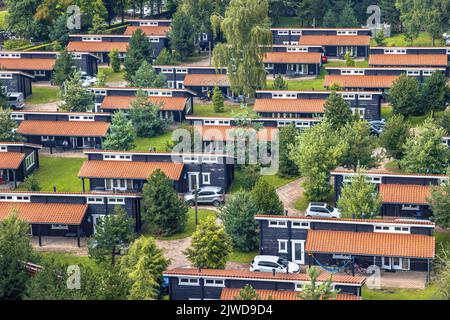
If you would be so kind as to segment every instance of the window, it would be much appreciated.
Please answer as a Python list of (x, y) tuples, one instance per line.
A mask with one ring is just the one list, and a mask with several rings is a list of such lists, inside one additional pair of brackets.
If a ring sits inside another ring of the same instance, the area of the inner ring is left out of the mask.
[(416, 211), (419, 210), (419, 205), (403, 204), (402, 206), (402, 210), (412, 211)]
[(282, 99), (284, 98), (295, 99), (297, 98), (297, 94), (295, 93), (272, 93), (272, 98), (275, 99)]
[(395, 233), (410, 233), (410, 228), (409, 226), (395, 225), (374, 225), (374, 232), (378, 232)]
[(345, 69), (341, 70), (341, 75), (363, 75), (365, 74), (365, 70), (357, 70), (351, 69), (353, 70), (348, 69)]
[(8, 74), (2, 73), (1, 75), (0, 73), (0, 78), (5, 79), (12, 79), (12, 74)]
[(292, 222), (292, 228), (297, 229), (309, 229), (310, 227), (310, 223), (308, 222)]
[(7, 152), (8, 151), (8, 147), (6, 146), (0, 146), (0, 152)]
[(89, 116), (73, 115), (69, 115), (69, 121), (94, 121), (94, 116)]
[(337, 31), (337, 35), (357, 35), (357, 31), (356, 31), (341, 30)]
[(111, 161), (111, 160), (118, 161), (132, 161), (132, 157), (131, 155), (111, 154), (104, 154), (103, 157), (104, 160)]
[(140, 21), (139, 24), (141, 26), (158, 26), (158, 22), (156, 21)]
[(48, 136), (41, 136), (41, 141), (45, 142), (46, 141), (51, 141), (49, 140), (54, 141), (54, 137), (51, 137), (51, 138)]
[(216, 164), (219, 163), (218, 158), (216, 157), (202, 157), (202, 163)]
[(433, 72), (432, 70), (424, 70), (423, 72), (423, 76), (431, 76)]
[(291, 35), (302, 35), (302, 31), (300, 30), (292, 30), (291, 33)]
[(289, 31), (285, 30), (279, 30), (278, 33), (278, 35), (289, 35)]
[(101, 42), (102, 40), (102, 38), (100, 37), (82, 37), (82, 41), (94, 41)]
[(125, 204), (125, 199), (123, 198), (108, 198), (108, 204), (112, 204), (123, 205)]
[[(148, 96), (172, 96), (172, 92), (168, 91), (151, 91), (147, 90), (145, 91)], [(168, 81), (171, 82), (173, 84), (174, 82), (172, 81)]]
[(11, 113), (11, 119), (16, 120), (24, 120), (24, 114)]
[(26, 170), (28, 170), (32, 167), (34, 166), (35, 162), (35, 153), (33, 152), (25, 158), (25, 164)]
[(121, 190), (123, 191), (128, 190), (132, 190), (133, 188), (133, 181), (129, 179), (105, 179), (105, 189), (108, 190)]
[(72, 54), (72, 58), (77, 60), (81, 60), (82, 59), (82, 55), (81, 54), (73, 53)]
[(34, 70), (34, 76), (38, 77), (42, 77), (46, 75), (46, 74), (45, 70)]
[(51, 227), (52, 230), (68, 230), (68, 225), (64, 224), (52, 224)]
[(308, 48), (304, 47), (288, 47), (287, 50), (287, 52), (308, 52)]
[(266, 63), (265, 66), (266, 69), (270, 69), (270, 70), (274, 69), (274, 64), (272, 63)]
[(159, 38), (156, 38), (152, 37), (148, 39), (151, 41), (149, 42), (158, 43), (159, 42)]
[(406, 51), (408, 50), (404, 49), (385, 49), (384, 52), (384, 54), (405, 54), (407, 53)]
[(97, 95), (106, 96), (107, 94), (106, 90), (94, 90), (94, 94)]
[(161, 72), (164, 73), (173, 73), (173, 69), (171, 68), (162, 68)]
[(199, 279), (197, 278), (179, 278), (179, 285), (183, 285), (198, 286), (199, 284)]
[(410, 76), (420, 76), (420, 71), (418, 70), (407, 70), (407, 75)]
[(303, 290), (305, 287), (305, 283), (295, 283), (295, 289), (293, 290), (298, 291), (303, 291)]
[(287, 222), (285, 221), (273, 220), (269, 220), (269, 227), (276, 228), (286, 228), (287, 226)]
[(355, 94), (342, 94), (343, 99), (346, 100), (354, 100), (356, 96)]
[(183, 163), (199, 163), (199, 157), (193, 156), (183, 156)]
[(352, 112), (354, 115), (358, 115), (361, 119), (364, 119), (365, 109), (366, 108), (351, 108)]
[(210, 287), (224, 287), (225, 285), (225, 280), (221, 279), (205, 279), (204, 285)]
[(230, 120), (204, 120), (203, 124), (206, 125), (215, 125), (226, 126), (230, 126)]
[(182, 69), (177, 68), (176, 71), (176, 73), (187, 74), (187, 72), (188, 70), (184, 68)]
[(211, 173), (202, 173), (202, 180), (203, 184), (210, 185), (210, 183)]
[(288, 251), (288, 240), (278, 240), (278, 252), (281, 253), (287, 253)]
[(87, 200), (87, 204), (104, 204), (104, 199), (100, 197), (88, 197)]
[(372, 100), (372, 95), (368, 94), (359, 94), (358, 97), (359, 100)]

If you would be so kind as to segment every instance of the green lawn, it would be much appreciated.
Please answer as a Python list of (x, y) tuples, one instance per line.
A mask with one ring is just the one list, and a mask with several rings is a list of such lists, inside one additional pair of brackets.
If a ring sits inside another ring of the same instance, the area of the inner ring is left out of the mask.
[[(287, 178), (281, 177), (277, 175), (272, 175), (270, 176), (261, 176), (261, 179), (265, 180), (271, 185), (275, 188), (278, 188), (289, 183), (293, 181), (298, 178)], [(237, 170), (236, 169), (234, 180), (230, 189), (230, 193), (234, 193), (238, 191), (242, 188), (242, 184), (244, 177), (241, 171)]]
[[(189, 237), (194, 233), (196, 229), (195, 220), (195, 211), (194, 207), (189, 209), (188, 220), (185, 229), (183, 232), (171, 236), (165, 237), (159, 237), (156, 239), (163, 240), (176, 240), (185, 238)], [(198, 221), (200, 222), (205, 219), (209, 216), (216, 216), (217, 212), (211, 210), (201, 209), (201, 207), (199, 207), (198, 214)]]
[(248, 264), (252, 261), (255, 256), (259, 254), (259, 251), (257, 250), (249, 252), (243, 252), (235, 251), (236, 250), (232, 251), (229, 257), (228, 256), (228, 261), (232, 262), (243, 263), (248, 263)]
[(163, 152), (167, 151), (166, 150), (166, 143), (171, 141), (172, 134), (172, 130), (167, 132), (159, 136), (148, 138), (139, 138), (141, 137), (136, 138), (135, 143), (135, 148), (132, 150), (139, 151), (149, 151), (149, 148), (152, 147), (156, 148), (156, 151)]
[[(82, 158), (71, 158), (49, 157), (40, 157), (40, 165), (39, 169), (35, 171), (34, 175), (38, 180), (43, 191), (53, 191), (53, 186), (56, 185), (58, 192), (82, 192), (82, 185), (81, 181), (77, 176), (77, 175), (82, 164), (86, 159)], [(85, 184), (86, 190), (89, 190), (89, 182), (85, 179)]]
[(240, 106), (236, 105), (225, 104), (224, 111), (222, 112), (215, 112), (214, 107), (211, 102), (211, 104), (198, 104), (194, 105), (194, 112), (191, 116), (202, 117), (232, 117), (233, 113), (239, 110)]
[(391, 289), (375, 290), (369, 289), (364, 285), (362, 292), (362, 296), (363, 300), (431, 300), (435, 299), (436, 289), (435, 285), (430, 285), (425, 289)]
[(105, 73), (105, 81), (106, 83), (115, 82), (120, 82), (125, 81), (124, 76), (125, 76), (125, 72), (126, 71), (122, 70), (118, 72), (117, 73), (113, 72), (112, 68), (108, 67), (104, 68), (99, 68), (99, 71), (101, 71)]
[[(344, 61), (328, 61), (327, 63), (322, 66), (324, 67), (346, 67), (346, 62)], [(364, 61), (355, 61), (355, 66), (353, 67), (366, 68), (368, 67), (368, 61), (366, 60), (362, 60)]]
[[(296, 200), (294, 208), (300, 211), (305, 212), (308, 206), (310, 201), (305, 197), (301, 197)], [(334, 188), (331, 188), (330, 193), (329, 193), (326, 201), (329, 205), (334, 206), (335, 206), (335, 193)]]
[(38, 252), (39, 264), (48, 261), (52, 261), (58, 262), (62, 264), (83, 266), (92, 268), (94, 269), (99, 267), (96, 262), (87, 256), (78, 256), (71, 254), (67, 253), (55, 252)]
[(60, 100), (58, 96), (59, 90), (58, 88), (54, 87), (36, 87), (34, 86), (32, 90), (32, 95), (26, 98), (25, 102), (28, 104), (42, 104), (54, 102)]
[[(385, 39), (385, 46), (403, 46), (401, 47), (410, 46), (416, 46), (420, 47), (425, 46), (432, 46), (432, 40), (430, 34), (426, 32), (421, 32), (418, 38), (413, 41), (413, 43), (406, 41), (403, 34), (396, 34), (391, 37)], [(445, 45), (444, 41), (440, 38), (435, 40), (435, 45), (437, 46), (441, 46)], [(371, 41), (371, 46), (376, 46), (376, 43), (373, 38)]]
[[(320, 90), (324, 90), (324, 80), (326, 73), (326, 69), (322, 68), (321, 67), (319, 75), (316, 79), (308, 80), (285, 80), (288, 85), (288, 90), (299, 91), (307, 91)], [(266, 88), (271, 90), (274, 80), (267, 80), (266, 83)]]

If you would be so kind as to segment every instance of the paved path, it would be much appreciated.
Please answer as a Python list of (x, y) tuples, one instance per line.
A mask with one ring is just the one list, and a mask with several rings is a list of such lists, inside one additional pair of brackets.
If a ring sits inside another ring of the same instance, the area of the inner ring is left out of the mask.
[(45, 147), (39, 152), (41, 157), (42, 156), (52, 157), (67, 158), (88, 158), (86, 157), (88, 156), (83, 153), (84, 150), (76, 150), (62, 151), (62, 149), (59, 149), (53, 148), (53, 152), (54, 153), (50, 154), (50, 149)]
[(44, 104), (25, 104), (23, 110), (28, 111), (50, 111), (55, 112), (59, 109), (57, 108), (65, 102), (62, 101), (57, 101), (53, 102)]
[(277, 189), (277, 193), (280, 199), (283, 203), (285, 210), (288, 210), (288, 215), (296, 216), (303, 215), (303, 213), (295, 208), (295, 203), (303, 194), (304, 189), (301, 186), (302, 179), (298, 179), (291, 182)]

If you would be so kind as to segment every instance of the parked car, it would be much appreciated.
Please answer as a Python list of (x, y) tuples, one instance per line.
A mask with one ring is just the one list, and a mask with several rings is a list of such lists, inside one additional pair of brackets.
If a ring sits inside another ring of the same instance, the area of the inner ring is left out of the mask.
[(338, 209), (331, 206), (326, 203), (318, 202), (311, 202), (309, 204), (305, 214), (308, 217), (317, 217), (336, 218), (340, 218), (341, 214)]
[[(225, 199), (225, 193), (222, 187), (216, 187), (210, 186), (212, 187), (203, 187), (197, 190), (197, 204), (211, 204), (217, 207), (224, 203)], [(184, 199), (185, 203), (191, 206), (195, 206), (195, 189), (191, 192), (185, 194)]]
[(297, 264), (277, 256), (261, 255), (255, 257), (251, 263), (249, 270), (255, 272), (267, 272), (288, 273), (298, 273), (300, 270), (300, 266)]
[(384, 120), (376, 121), (371, 121), (369, 122), (371, 129), (371, 133), (375, 135), (380, 135), (384, 130), (386, 125), (386, 121), (383, 119)]
[(19, 92), (14, 92), (12, 93), (8, 93), (7, 100), (8, 98), (8, 104), (14, 109), (22, 109), (24, 106), (24, 98), (23, 93)]

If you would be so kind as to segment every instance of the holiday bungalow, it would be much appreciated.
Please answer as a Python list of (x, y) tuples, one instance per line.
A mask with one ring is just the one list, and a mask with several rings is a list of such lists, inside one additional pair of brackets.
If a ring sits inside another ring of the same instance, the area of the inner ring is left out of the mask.
[[(272, 300), (289, 301), (302, 300), (299, 294), (299, 291), (271, 290), (259, 289), (255, 291), (259, 297), (259, 300)], [(220, 296), (220, 300), (235, 300), (239, 295), (242, 288), (223, 288)], [(362, 300), (362, 297), (351, 294), (344, 294), (338, 293), (334, 299), (334, 300), (345, 301), (353, 301)]]
[[(308, 127), (312, 124), (317, 123), (324, 116), (324, 105), (326, 100), (332, 91), (285, 91), (263, 90), (258, 90), (256, 93), (256, 98), (254, 107), (254, 111), (263, 118), (271, 118), (279, 120), (278, 126), (285, 125), (294, 122), (297, 127)], [(350, 106), (352, 112), (369, 121), (380, 119), (382, 94), (378, 92), (357, 92), (353, 93), (345, 92), (339, 92)]]
[[(224, 270), (185, 268), (176, 268), (164, 272), (163, 276), (168, 279), (170, 300), (213, 300), (224, 299), (229, 294), (234, 293), (247, 285), (251, 285), (255, 290), (269, 290), (280, 294), (288, 294), (292, 295), (300, 293), (310, 281), (309, 276), (305, 273), (288, 274), (284, 273), (271, 273), (253, 272), (245, 270)], [(340, 300), (346, 297), (351, 300), (358, 300), (361, 295), (361, 290), (367, 277), (361, 276), (355, 276), (323, 272), (318, 276), (317, 281), (320, 284), (331, 278), (334, 290), (339, 290), (338, 299)], [(234, 290), (230, 292), (227, 290)]]
[(90, 90), (95, 94), (95, 101), (96, 111), (101, 112), (108, 112), (113, 113), (120, 110), (127, 111), (131, 108), (131, 104), (136, 98), (137, 90), (143, 90), (148, 96), (150, 102), (159, 106), (160, 111), (159, 113), (161, 118), (168, 119), (178, 122), (184, 122), (186, 114), (191, 114), (193, 111), (193, 97), (195, 93), (186, 89), (172, 89), (150, 88), (111, 87), (95, 87)]
[(72, 237), (78, 238), (78, 245), (80, 245), (80, 237), (90, 236), (96, 232), (96, 225), (100, 219), (108, 215), (113, 214), (115, 206), (119, 206), (123, 208), (127, 215), (135, 219), (135, 231), (139, 231), (141, 226), (141, 204), (142, 196), (138, 194), (124, 193), (119, 194), (113, 193), (68, 193), (17, 191), (0, 191), (0, 221), (4, 220), (12, 211), (17, 211), (18, 217), (30, 224), (30, 235), (39, 237), (39, 245), (42, 245), (42, 237), (47, 236)]
[(217, 86), (221, 89), (224, 96), (228, 97), (232, 97), (229, 80), (226, 74), (226, 68), (221, 68), (217, 69), (211, 66), (153, 66), (154, 70), (159, 74), (161, 73), (166, 76), (169, 89), (170, 88), (185, 88), (195, 92), (196, 96), (203, 97), (211, 96), (215, 86)]
[[(14, 94), (18, 94), (18, 93), (22, 94), (22, 98), (25, 98), (32, 94), (32, 82), (35, 78), (31, 74), (19, 71), (0, 71), (0, 81), (1, 89), (8, 93), (12, 97), (14, 97)], [(11, 101), (12, 105), (16, 101)]]
[(272, 52), (311, 52), (322, 53), (323, 55), (324, 51), (321, 46), (310, 46), (290, 45), (279, 45), (275, 44), (270, 47)]
[(24, 136), (27, 142), (36, 144), (40, 144), (46, 147), (50, 147), (51, 151), (53, 147), (57, 147), (66, 149), (89, 148), (100, 148), (103, 140), (106, 136), (110, 125), (111, 114), (107, 113), (98, 113), (88, 112), (84, 113), (72, 112), (23, 111), (16, 111), (11, 113), (11, 118), (19, 122), (17, 132)]
[[(34, 77), (34, 81), (47, 81), (51, 80), (52, 75), (55, 63), (59, 55), (59, 52), (39, 52), (35, 51), (25, 52), (20, 52), (0, 51), (0, 68), (4, 70), (13, 71), (18, 71), (30, 74)], [(87, 74), (91, 76), (95, 75), (97, 72), (97, 67), (98, 59), (94, 56), (85, 52), (73, 53), (73, 57), (75, 66)]]
[(408, 54), (415, 55), (447, 55), (449, 63), (450, 61), (450, 47), (370, 47), (370, 54), (376, 55), (381, 54), (405, 54), (410, 55)]
[(392, 86), (395, 81), (400, 76), (390, 75), (364, 75), (347, 74), (343, 75), (326, 75), (324, 82), (324, 87), (329, 89), (334, 86), (338, 86), (343, 89), (347, 91), (368, 91), (379, 92), (383, 93), (389, 90)]
[(78, 174), (82, 181), (83, 191), (85, 187), (85, 179), (89, 179), (90, 190), (97, 191), (140, 192), (150, 176), (157, 170), (161, 170), (171, 180), (176, 191), (182, 193), (194, 190), (194, 186), (200, 187), (205, 186), (216, 186), (228, 190), (234, 178), (234, 158), (223, 154), (172, 153), (150, 152), (90, 150), (85, 152), (88, 157), (88, 161), (84, 162)]
[(369, 57), (369, 66), (374, 67), (382, 67), (423, 68), (437, 68), (444, 69), (446, 76), (449, 76), (448, 57), (446, 54), (412, 54), (390, 53), (386, 53), (384, 54), (371, 54)]
[(0, 184), (11, 183), (15, 189), (17, 186), (18, 182), (23, 182), (27, 176), (31, 174), (36, 169), (39, 167), (39, 151), (42, 146), (28, 143), (18, 142), (0, 142)]
[[(370, 170), (366, 172), (369, 181), (374, 184), (382, 200), (382, 206), (381, 213), (382, 217), (412, 218), (419, 219), (429, 219), (431, 215), (431, 210), (427, 200), (430, 194), (430, 187), (441, 184), (449, 178), (444, 174), (419, 174), (397, 173), (379, 170)], [(334, 178), (334, 185), (337, 201), (341, 194), (344, 183), (349, 182), (357, 174), (351, 170), (341, 169), (336, 169), (330, 173)]]
[(260, 255), (276, 255), (302, 265), (317, 265), (330, 272), (341, 272), (348, 267), (354, 275), (356, 265), (364, 269), (374, 265), (384, 270), (395, 271), (421, 271), (430, 272), (431, 263), (435, 256), (435, 249), (434, 224), (430, 222), (417, 220), (347, 219), (318, 218), (297, 216), (279, 216), (257, 215), (255, 218), (259, 224)]
[(322, 53), (318, 52), (268, 52), (263, 56), (263, 61), (266, 71), (274, 77), (279, 74), (290, 77), (309, 76), (318, 76), (322, 62)]
[(170, 27), (172, 20), (168, 20), (138, 19), (131, 19), (126, 21), (130, 24), (125, 28), (124, 35), (131, 35), (138, 29), (142, 30), (146, 36), (167, 36), (168, 32), (170, 31), (171, 27)]

